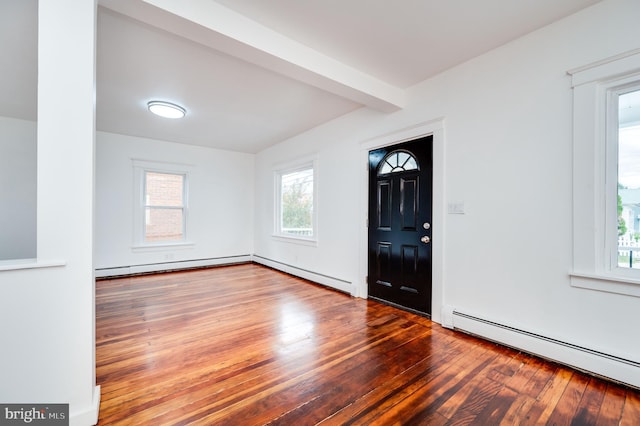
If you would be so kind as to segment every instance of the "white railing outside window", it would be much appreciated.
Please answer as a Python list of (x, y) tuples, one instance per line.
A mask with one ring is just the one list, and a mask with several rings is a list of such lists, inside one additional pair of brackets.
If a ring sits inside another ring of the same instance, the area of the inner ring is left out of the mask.
[(629, 238), (628, 236), (623, 236), (618, 239), (618, 267), (624, 267), (636, 269), (640, 269), (640, 241), (633, 238)]
[(282, 232), (283, 234), (299, 236), (313, 236), (313, 229), (311, 228), (282, 228)]

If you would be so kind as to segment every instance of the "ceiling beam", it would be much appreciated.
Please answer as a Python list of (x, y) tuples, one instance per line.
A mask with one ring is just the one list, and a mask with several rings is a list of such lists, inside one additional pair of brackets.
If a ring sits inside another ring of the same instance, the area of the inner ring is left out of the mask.
[(405, 106), (405, 94), (404, 90), (340, 62), (258, 23), (212, 0), (100, 0), (101, 5), (124, 15), (175, 34), (237, 58), (380, 111), (387, 112), (397, 111)]

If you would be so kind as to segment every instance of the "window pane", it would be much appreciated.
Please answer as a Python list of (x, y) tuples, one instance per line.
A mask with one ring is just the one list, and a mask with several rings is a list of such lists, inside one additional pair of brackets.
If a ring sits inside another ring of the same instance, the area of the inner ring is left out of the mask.
[(410, 155), (408, 153), (404, 152), (399, 152), (398, 155), (398, 166), (405, 168), (406, 162), (410, 159)]
[(618, 195), (617, 199), (618, 219), (618, 267), (640, 269), (640, 120), (640, 90), (619, 95), (618, 114)]
[(405, 165), (405, 170), (416, 170), (418, 167), (415, 158), (411, 157), (407, 162)]
[(387, 163), (385, 162), (380, 170), (379, 174), (386, 174), (391, 172), (392, 171), (392, 167)]
[(147, 207), (145, 210), (145, 241), (149, 242), (166, 241), (178, 241), (183, 239), (183, 212), (182, 208), (172, 209)]
[(394, 168), (398, 167), (398, 154), (396, 153), (392, 153), (387, 160), (388, 163)]
[(148, 206), (166, 206), (183, 207), (184, 175), (150, 172), (146, 172), (146, 176), (145, 188), (146, 192), (145, 197), (145, 204)]
[(306, 169), (281, 175), (281, 232), (285, 234), (301, 236), (313, 236), (313, 169)]

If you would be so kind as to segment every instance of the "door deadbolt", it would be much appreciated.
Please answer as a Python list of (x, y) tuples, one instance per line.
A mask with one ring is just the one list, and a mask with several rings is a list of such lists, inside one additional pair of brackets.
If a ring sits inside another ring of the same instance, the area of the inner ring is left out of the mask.
[(423, 228), (426, 230), (430, 229), (431, 227), (430, 223), (426, 222), (423, 224)]
[(420, 238), (421, 242), (422, 242), (426, 244), (430, 242), (430, 237), (428, 236), (423, 236)]

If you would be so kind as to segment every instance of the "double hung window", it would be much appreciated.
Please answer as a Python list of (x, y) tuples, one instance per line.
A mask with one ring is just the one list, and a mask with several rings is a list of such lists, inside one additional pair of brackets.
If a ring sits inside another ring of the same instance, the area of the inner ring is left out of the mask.
[(138, 247), (183, 244), (187, 241), (188, 197), (188, 170), (180, 165), (134, 160), (135, 189), (136, 197), (134, 216), (134, 246)]
[(303, 240), (315, 241), (317, 237), (316, 202), (317, 204), (315, 170), (315, 162), (311, 161), (306, 163), (276, 171), (275, 176), (276, 211), (275, 216), (275, 236)]

